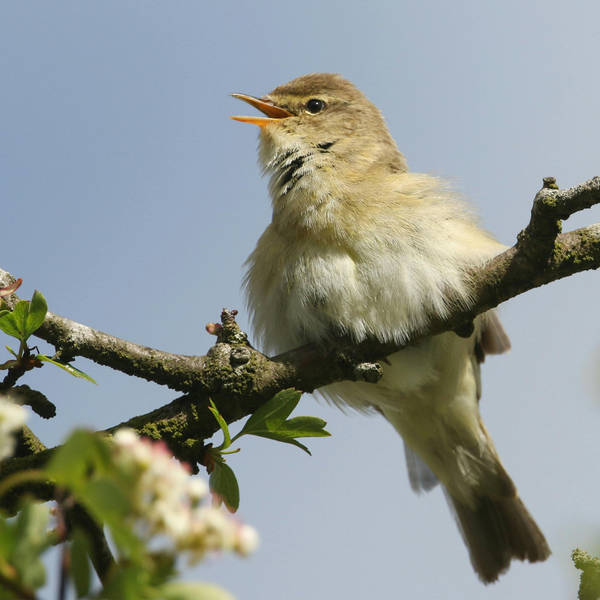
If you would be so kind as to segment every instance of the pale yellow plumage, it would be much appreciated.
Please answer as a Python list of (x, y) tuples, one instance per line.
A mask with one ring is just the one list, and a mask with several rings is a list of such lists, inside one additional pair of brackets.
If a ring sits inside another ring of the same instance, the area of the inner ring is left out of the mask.
[[(310, 342), (348, 334), (358, 341), (368, 337), (402, 342), (425, 325), (430, 317), (447, 314), (450, 298), (467, 306), (471, 302), (468, 271), (505, 248), (480, 228), (469, 210), (443, 182), (429, 175), (409, 173), (404, 159), (387, 130), (379, 111), (351, 84), (337, 75), (313, 74), (291, 81), (259, 100), (242, 97), (273, 118), (235, 118), (260, 124), (260, 161), (269, 176), (274, 217), (249, 258), (245, 286), (256, 332), (266, 350), (280, 352)], [(415, 490), (430, 489), (437, 479), (443, 484), (478, 574), (487, 583), (508, 567), (511, 557), (542, 561), (549, 553), (545, 540), (518, 497), (479, 418), (479, 362), (484, 352), (502, 352), (509, 344), (495, 315), (477, 317), (473, 336), (464, 339), (451, 332), (436, 336), (388, 357), (380, 383), (341, 382), (321, 388), (321, 394), (333, 402), (361, 410), (378, 409), (405, 439), (411, 484)]]

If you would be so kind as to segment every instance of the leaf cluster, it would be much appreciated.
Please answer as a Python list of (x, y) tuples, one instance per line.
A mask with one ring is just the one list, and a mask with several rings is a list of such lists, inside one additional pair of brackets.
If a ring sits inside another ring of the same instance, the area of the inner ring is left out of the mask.
[(212, 492), (223, 501), (229, 510), (234, 512), (238, 509), (240, 498), (238, 481), (233, 471), (226, 463), (223, 455), (237, 453), (239, 449), (229, 450), (232, 444), (244, 435), (252, 435), (294, 445), (311, 454), (309, 449), (296, 438), (307, 437), (323, 437), (331, 435), (324, 429), (326, 422), (318, 417), (302, 416), (287, 419), (296, 407), (302, 394), (293, 388), (281, 391), (254, 412), (235, 436), (231, 437), (227, 424), (212, 401), (209, 409), (217, 421), (224, 437), (223, 443), (216, 448), (208, 447), (207, 469), (210, 474), (209, 483)]
[[(23, 372), (30, 370), (35, 367), (41, 367), (43, 362), (50, 363), (64, 370), (74, 376), (96, 383), (90, 376), (73, 366), (40, 353), (32, 354), (33, 348), (29, 348), (27, 344), (28, 340), (39, 328), (45, 320), (48, 310), (47, 302), (41, 292), (35, 289), (31, 301), (21, 300), (17, 301), (13, 309), (9, 310), (5, 300), (0, 307), (0, 330), (19, 341), (19, 348), (16, 353), (11, 347), (5, 346), (14, 358), (0, 364), (0, 369), (19, 370)], [(0, 299), (13, 293), (20, 284), (20, 279), (10, 287), (0, 289)]]

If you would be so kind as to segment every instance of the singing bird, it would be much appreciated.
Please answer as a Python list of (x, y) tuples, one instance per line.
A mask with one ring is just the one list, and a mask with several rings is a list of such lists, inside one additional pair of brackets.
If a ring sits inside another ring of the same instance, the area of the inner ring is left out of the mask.
[[(247, 261), (245, 287), (254, 328), (266, 351), (282, 352), (309, 342), (327, 342), (342, 334), (358, 341), (369, 338), (402, 344), (427, 325), (429, 318), (447, 315), (453, 301), (467, 307), (472, 303), (470, 270), (506, 249), (481, 227), (469, 210), (445, 182), (427, 174), (409, 172), (404, 158), (387, 129), (381, 113), (353, 84), (336, 74), (308, 74), (280, 86), (262, 98), (233, 94), (261, 111), (264, 116), (237, 116), (231, 118), (260, 126), (259, 161), (270, 178), (273, 217)], [(514, 483), (504, 468), (479, 414), (480, 365), (486, 354), (503, 353), (510, 343), (494, 311), (475, 318), (473, 334), (464, 338), (452, 332), (431, 336), (382, 360), (383, 376), (377, 384), (347, 381), (328, 385), (318, 391), (337, 405), (380, 412), (403, 438), (410, 483), (415, 492), (426, 491), (441, 483), (478, 576), (485, 583), (494, 582), (514, 558), (534, 562), (546, 559), (551, 554), (545, 538), (518, 495)]]

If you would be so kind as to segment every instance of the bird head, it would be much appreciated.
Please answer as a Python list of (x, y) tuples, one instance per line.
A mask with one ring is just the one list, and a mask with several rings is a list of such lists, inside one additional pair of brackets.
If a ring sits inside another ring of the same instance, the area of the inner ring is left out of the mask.
[(247, 102), (262, 112), (266, 116), (233, 116), (234, 120), (258, 125), (260, 129), (260, 158), (264, 168), (269, 171), (277, 162), (278, 157), (295, 154), (308, 155), (319, 153), (330, 153), (335, 157), (337, 170), (348, 166), (354, 171), (366, 170), (374, 163), (382, 163), (390, 169), (399, 172), (407, 170), (405, 161), (388, 131), (381, 113), (353, 84), (336, 74), (317, 73), (302, 76), (280, 86), (261, 98), (240, 94), (232, 94), (237, 98)]

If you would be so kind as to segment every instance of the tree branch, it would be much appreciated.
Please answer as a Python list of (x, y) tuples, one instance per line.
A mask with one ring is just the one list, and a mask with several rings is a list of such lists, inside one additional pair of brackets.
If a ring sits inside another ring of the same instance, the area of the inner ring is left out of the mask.
[[(167, 353), (128, 342), (51, 313), (36, 335), (55, 346), (62, 359), (83, 356), (103, 365), (188, 393), (163, 407), (120, 424), (132, 427), (142, 435), (166, 441), (177, 456), (194, 464), (202, 454), (203, 441), (219, 429), (207, 408), (209, 397), (214, 400), (226, 421), (230, 423), (249, 414), (280, 390), (290, 387), (309, 392), (321, 386), (341, 380), (378, 380), (376, 361), (404, 347), (369, 339), (357, 344), (350, 340), (338, 340), (335, 345), (308, 345), (270, 359), (250, 346), (235, 322), (235, 311), (224, 311), (221, 325), (209, 324), (208, 330), (217, 335), (217, 342), (205, 356), (189, 356)], [(450, 299), (452, 307), (447, 318), (432, 317), (425, 329), (415, 332), (406, 345), (413, 344), (425, 337), (447, 331), (462, 331), (476, 316), (521, 293), (582, 271), (600, 267), (600, 223), (561, 235), (561, 220), (580, 210), (600, 203), (600, 176), (567, 190), (558, 190), (553, 178), (546, 178), (533, 203), (530, 224), (518, 235), (516, 245), (470, 273), (473, 303), (468, 309)], [(15, 279), (0, 269), (0, 286), (6, 286)]]

